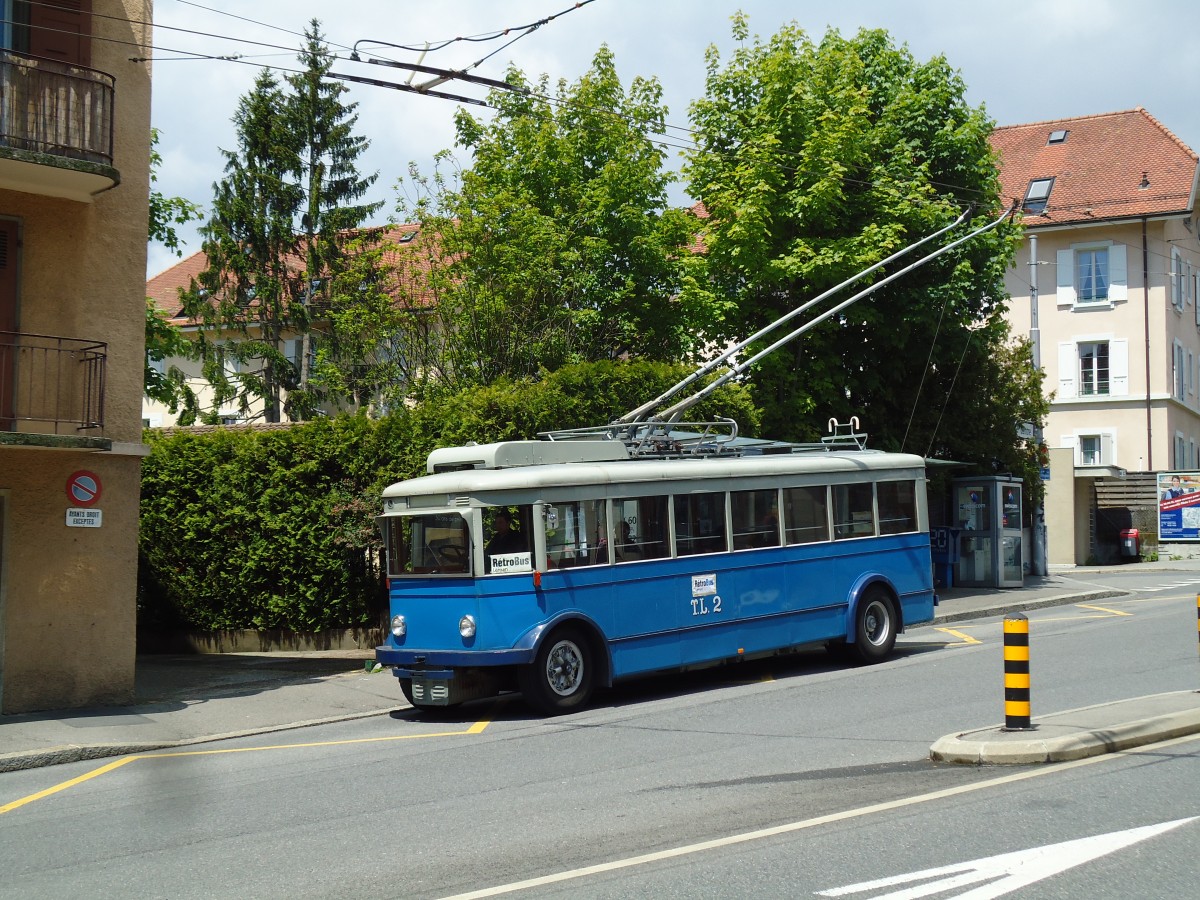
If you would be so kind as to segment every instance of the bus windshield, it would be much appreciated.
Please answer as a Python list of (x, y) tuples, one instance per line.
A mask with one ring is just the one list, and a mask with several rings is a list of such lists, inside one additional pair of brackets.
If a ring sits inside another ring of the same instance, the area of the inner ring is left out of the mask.
[(389, 575), (393, 577), (436, 574), (472, 575), (471, 550), (468, 522), (460, 513), (438, 513), (431, 514), (386, 518), (383, 523), (388, 547)]

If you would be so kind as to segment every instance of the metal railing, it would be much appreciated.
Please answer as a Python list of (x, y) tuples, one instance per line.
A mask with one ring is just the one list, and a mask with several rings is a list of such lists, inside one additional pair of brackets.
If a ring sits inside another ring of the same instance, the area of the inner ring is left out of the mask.
[(113, 161), (113, 131), (114, 79), (111, 75), (91, 69), (0, 49), (0, 146), (111, 165)]
[(21, 422), (51, 423), (57, 435), (63, 427), (79, 431), (103, 428), (107, 351), (107, 343), (103, 342), (16, 332), (0, 332), (0, 431), (18, 431)]

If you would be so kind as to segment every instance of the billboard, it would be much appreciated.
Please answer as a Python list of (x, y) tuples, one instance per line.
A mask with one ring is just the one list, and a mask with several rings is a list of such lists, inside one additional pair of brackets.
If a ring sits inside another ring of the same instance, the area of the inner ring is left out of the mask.
[(1159, 541), (1200, 541), (1200, 472), (1168, 472), (1157, 474), (1157, 487), (1159, 502)]

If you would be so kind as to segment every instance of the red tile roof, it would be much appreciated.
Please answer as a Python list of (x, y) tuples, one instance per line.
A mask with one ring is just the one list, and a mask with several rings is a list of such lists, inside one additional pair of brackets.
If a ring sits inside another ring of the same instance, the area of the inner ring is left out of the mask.
[[(1003, 198), (1021, 203), (1032, 179), (1055, 178), (1044, 214), (1027, 213), (1024, 220), (1027, 228), (1081, 222), (1188, 213), (1194, 200), (1199, 157), (1142, 107), (1127, 111), (996, 128), (990, 141), (1000, 155)], [(1066, 130), (1066, 140), (1060, 143), (1047, 143), (1052, 131)]]
[[(425, 306), (432, 302), (423, 280), (416, 277), (414, 270), (427, 271), (429, 267), (428, 254), (410, 255), (405, 250), (421, 246), (423, 236), (419, 224), (404, 224), (386, 227), (382, 238), (385, 243), (384, 264), (394, 267), (390, 276), (397, 301), (414, 306)], [(175, 325), (195, 324), (183, 314), (180, 292), (188, 289), (192, 279), (197, 278), (207, 265), (207, 258), (202, 251), (197, 251), (147, 281), (146, 294)], [(298, 271), (303, 267), (303, 260), (297, 257), (291, 261), (290, 267)], [(403, 257), (405, 265), (398, 264)]]

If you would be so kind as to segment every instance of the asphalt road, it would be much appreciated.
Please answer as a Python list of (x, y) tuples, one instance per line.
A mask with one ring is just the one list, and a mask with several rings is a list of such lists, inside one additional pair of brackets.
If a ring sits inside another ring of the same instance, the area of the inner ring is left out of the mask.
[[(533, 718), (517, 700), (471, 705), (438, 717), (402, 714), (141, 758), (4, 773), (0, 797), (30, 799), (0, 819), (0, 897), (441, 897), (543, 879), (516, 892), (518, 896), (630, 897), (918, 896), (896, 892), (952, 876), (960, 882), (931, 896), (1002, 896), (1018, 871), (1037, 876), (1020, 897), (1191, 896), (1200, 829), (1188, 818), (1200, 812), (1200, 739), (1057, 766), (991, 769), (930, 764), (928, 747), (943, 734), (1002, 722), (1001, 622), (993, 619), (911, 631), (894, 660), (868, 668), (845, 668), (820, 653), (622, 685), (579, 714), (551, 720)], [(1159, 575), (1137, 597), (1030, 612), (1033, 715), (1113, 700), (1200, 686), (1195, 595), (1190, 586), (1155, 587), (1172, 579)], [(1059, 873), (1046, 860), (1080, 859)], [(1038, 852), (1038, 848), (1086, 839), (1081, 845)]]

